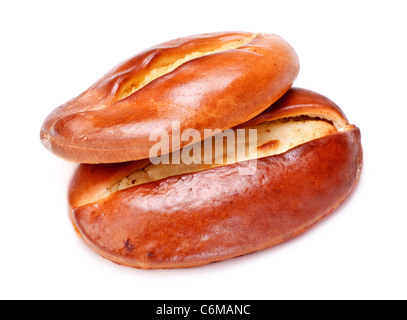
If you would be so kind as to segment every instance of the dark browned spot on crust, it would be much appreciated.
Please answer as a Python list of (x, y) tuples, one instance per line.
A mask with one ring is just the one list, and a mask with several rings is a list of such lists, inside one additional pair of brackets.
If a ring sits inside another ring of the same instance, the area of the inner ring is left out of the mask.
[(270, 141), (269, 141), (260, 146), (259, 146), (256, 148), (260, 151), (266, 151), (271, 150), (277, 148), (280, 144), (279, 140), (272, 140)]
[(328, 123), (334, 126), (334, 125), (333, 121), (323, 118), (314, 116), (302, 115), (299, 116), (283, 118), (275, 120), (273, 121), (283, 123), (293, 121), (299, 122), (308, 121), (323, 121)]
[(130, 252), (134, 250), (135, 246), (135, 245), (130, 242), (130, 239), (126, 239), (124, 242), (124, 247)]

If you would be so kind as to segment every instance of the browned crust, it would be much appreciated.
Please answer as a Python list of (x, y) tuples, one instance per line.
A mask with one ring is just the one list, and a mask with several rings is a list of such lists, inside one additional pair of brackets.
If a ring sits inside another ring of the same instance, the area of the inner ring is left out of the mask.
[(292, 47), (279, 37), (271, 34), (259, 34), (248, 44), (239, 48), (206, 56), (189, 61), (168, 74), (153, 81), (130, 96), (120, 101), (116, 101), (124, 85), (133, 77), (139, 77), (152, 69), (157, 61), (164, 59), (181, 58), (188, 52), (203, 50), (215, 43), (220, 44), (249, 37), (254, 34), (236, 32), (208, 34), (182, 38), (153, 47), (120, 64), (82, 94), (53, 111), (44, 122), (41, 132), (41, 140), (48, 149), (64, 159), (84, 163), (113, 163), (148, 158), (150, 149), (156, 142), (149, 142), (149, 136), (152, 130), (160, 128), (171, 134), (171, 121), (181, 121), (181, 131), (187, 128), (192, 128), (203, 132), (204, 129), (227, 129), (249, 120), (264, 110), (284, 94), (291, 86), (299, 71), (299, 61)]
[(310, 90), (301, 88), (291, 88), (288, 92), (269, 108), (257, 116), (244, 123), (241, 124), (235, 127), (240, 128), (255, 125), (267, 121), (272, 121), (277, 119), (281, 119), (289, 117), (291, 118), (304, 115), (315, 116), (321, 115), (326, 120), (333, 122), (337, 127), (342, 128), (346, 127), (349, 123), (345, 115), (338, 105), (328, 98), (320, 94)]
[(95, 196), (105, 191), (107, 186), (111, 186), (124, 177), (135, 171), (144, 167), (151, 162), (147, 159), (125, 163), (103, 164), (95, 165), (87, 164), (83, 164), (77, 167), (70, 184), (69, 195), (68, 201), (71, 208), (75, 208), (83, 204), (93, 202)]
[(352, 190), (359, 176), (362, 160), (359, 129), (353, 127), (347, 131), (315, 140), (297, 147), (282, 155), (258, 159), (256, 173), (252, 175), (239, 175), (240, 163), (200, 172), (169, 178), (120, 191), (98, 202), (80, 207), (73, 211), (74, 222), (85, 241), (90, 247), (101, 255), (117, 263), (137, 268), (168, 268), (193, 267), (249, 253), (275, 245), (303, 232), (338, 206)]
[[(101, 255), (117, 263), (138, 268), (176, 268), (197, 266), (242, 255), (276, 245), (301, 233), (331, 212), (343, 201), (356, 185), (361, 171), (363, 160), (360, 132), (357, 127), (349, 125), (344, 131), (308, 142), (279, 155), (258, 159), (256, 172), (252, 175), (239, 175), (239, 168), (248, 164), (238, 163), (194, 173), (171, 177), (119, 191), (96, 202), (76, 206), (75, 201), (71, 202), (72, 220), (80, 235), (90, 247)], [(77, 194), (90, 192), (82, 186), (84, 178), (91, 187), (94, 181), (99, 181), (100, 186), (108, 186), (117, 170), (129, 171), (130, 164), (122, 164), (108, 172), (100, 166), (80, 166), (80, 179), (76, 175), (70, 189), (70, 199), (77, 199)], [(309, 97), (307, 91), (298, 90), (291, 98)], [(292, 106), (289, 99), (275, 111), (279, 113)], [(96, 176), (88, 171), (93, 167), (100, 171), (101, 175)]]

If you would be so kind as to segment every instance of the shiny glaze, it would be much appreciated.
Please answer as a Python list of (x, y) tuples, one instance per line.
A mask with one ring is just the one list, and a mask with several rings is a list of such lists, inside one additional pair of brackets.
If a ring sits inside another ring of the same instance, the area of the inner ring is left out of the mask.
[[(336, 133), (305, 143), (279, 155), (257, 159), (257, 171), (252, 175), (239, 175), (239, 168), (248, 165), (243, 162), (198, 172), (176, 176), (122, 190), (94, 202), (84, 200), (82, 194), (88, 195), (90, 200), (97, 191), (91, 187), (98, 184), (99, 191), (108, 186), (116, 179), (141, 166), (140, 162), (127, 163), (115, 166), (81, 165), (73, 179), (70, 189), (70, 212), (72, 221), (78, 233), (90, 247), (104, 257), (123, 265), (140, 268), (170, 268), (193, 267), (238, 256), (273, 246), (289, 239), (303, 232), (335, 209), (353, 189), (357, 182), (362, 168), (363, 156), (359, 129), (347, 123), (339, 108), (328, 99), (318, 95), (320, 113), (325, 109), (336, 115), (335, 121), (346, 127), (342, 132)], [(308, 114), (303, 102), (309, 101), (316, 93), (301, 89), (292, 89), (277, 107), (272, 106), (260, 120), (273, 118), (276, 113), (287, 115), (287, 109), (297, 117), (300, 108), (304, 115)], [(315, 109), (311, 103), (308, 111), (314, 113)]]
[(238, 48), (221, 52), (190, 60), (171, 72), (158, 78), (124, 99), (119, 99), (124, 86), (132, 79), (141, 77), (163, 61), (180, 58), (193, 51), (206, 50), (216, 45), (253, 36), (253, 34), (236, 32), (200, 35), (178, 39), (151, 48), (120, 64), (82, 94), (53, 111), (44, 122), (41, 132), (41, 141), (50, 151), (65, 159), (83, 163), (105, 163), (122, 162), (148, 158), (150, 148), (157, 142), (149, 141), (149, 134), (155, 129), (165, 130), (171, 135), (171, 121), (180, 121), (182, 132), (189, 127), (198, 130), (203, 134), (203, 129), (228, 129), (252, 118), (267, 108), (279, 98), (291, 87), (299, 71), (299, 60), (291, 46), (278, 36), (267, 34), (258, 34), (248, 44)]

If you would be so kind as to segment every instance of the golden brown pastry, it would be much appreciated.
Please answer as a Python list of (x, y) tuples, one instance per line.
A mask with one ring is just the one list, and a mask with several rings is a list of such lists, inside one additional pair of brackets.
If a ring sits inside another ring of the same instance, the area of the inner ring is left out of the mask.
[(296, 88), (288, 91), (281, 99), (259, 115), (233, 129), (257, 129), (257, 151), (256, 166), (253, 174), (240, 174), (240, 170), (250, 164), (250, 157), (234, 163), (178, 165), (174, 164), (151, 164), (149, 159), (118, 164), (80, 164), (71, 182), (69, 193), (70, 215), (76, 230), (88, 246), (104, 257), (122, 265), (140, 268), (172, 268), (193, 267), (242, 255), (276, 245), (305, 231), (336, 208), (349, 194), (357, 183), (362, 167), (362, 152), (360, 132), (356, 126), (350, 124), (338, 106), (328, 99), (314, 92)]
[[(155, 142), (149, 141), (149, 133), (157, 127), (170, 132), (172, 121), (180, 121), (182, 132), (187, 128), (193, 128), (203, 133), (203, 129), (228, 129), (252, 118), (266, 109), (286, 92), (292, 85), (299, 71), (299, 63), (298, 58), (292, 47), (280, 37), (271, 34), (235, 32), (196, 35), (173, 40), (148, 49), (121, 63), (80, 95), (54, 110), (47, 118), (42, 126), (41, 135), (42, 143), (53, 153), (67, 160), (84, 163), (114, 163), (149, 158), (149, 150)], [(170, 147), (170, 151), (186, 146), (185, 142)]]

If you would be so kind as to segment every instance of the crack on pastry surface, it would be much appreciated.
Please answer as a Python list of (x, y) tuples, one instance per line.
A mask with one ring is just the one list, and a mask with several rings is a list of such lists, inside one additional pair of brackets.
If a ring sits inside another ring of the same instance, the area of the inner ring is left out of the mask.
[[(290, 117), (262, 123), (244, 128), (245, 132), (245, 138), (239, 147), (236, 140), (234, 143), (234, 148), (229, 147), (227, 138), (223, 137), (223, 152), (220, 160), (215, 151), (216, 136), (211, 137), (199, 143), (201, 152), (197, 158), (201, 162), (197, 163), (186, 164), (182, 162), (178, 164), (172, 163), (173, 153), (169, 154), (169, 163), (149, 164), (144, 167), (133, 172), (107, 189), (102, 198), (119, 191), (138, 185), (155, 181), (174, 176), (201, 171), (238, 162), (262, 158), (283, 153), (299, 145), (324, 136), (338, 132), (338, 130), (331, 121), (318, 117), (301, 116), (297, 117)], [(255, 146), (251, 139), (250, 134), (250, 129), (257, 130), (256, 142)], [(208, 154), (211, 156), (210, 161), (204, 161)], [(237, 150), (245, 150), (238, 155)], [(205, 142), (212, 138), (212, 143)], [(193, 146), (192, 144), (188, 152), (192, 150)]]
[(178, 59), (175, 61), (167, 61), (167, 63), (164, 61), (154, 68), (149, 72), (141, 79), (138, 78), (130, 80), (123, 88), (118, 96), (117, 101), (122, 100), (128, 97), (140, 89), (156, 79), (165, 75), (173, 71), (177, 68), (189, 61), (205, 56), (226, 51), (239, 48), (251, 42), (258, 34), (254, 34), (246, 39), (237, 40), (225, 43), (219, 47), (215, 47), (208, 51), (198, 51), (187, 54), (182, 58)]

